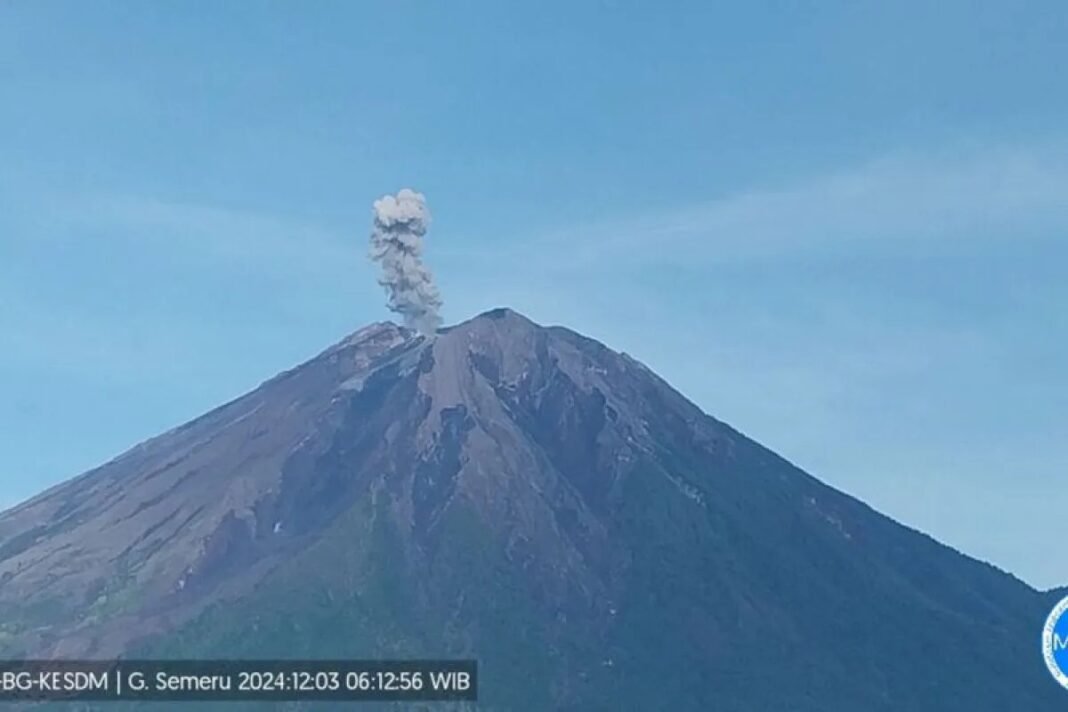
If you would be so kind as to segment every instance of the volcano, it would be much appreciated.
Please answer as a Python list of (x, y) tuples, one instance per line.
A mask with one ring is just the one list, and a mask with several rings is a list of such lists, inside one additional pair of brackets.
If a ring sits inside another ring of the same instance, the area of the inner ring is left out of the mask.
[(835, 490), (696, 407), (640, 362), (562, 327), (542, 327), (510, 310), (498, 308), (428, 338), (387, 322), (371, 325), (246, 395), (0, 515), (0, 656), (10, 657), (478, 658), (482, 710), (629, 710), (981, 712), (1064, 709), (1067, 697), (1045, 674), (1037, 644), (1049, 597), (988, 564), (969, 558)]

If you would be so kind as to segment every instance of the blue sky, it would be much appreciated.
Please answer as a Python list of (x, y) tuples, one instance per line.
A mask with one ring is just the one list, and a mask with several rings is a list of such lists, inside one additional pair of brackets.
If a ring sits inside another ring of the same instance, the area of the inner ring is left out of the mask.
[(1057, 543), (1068, 537), (1068, 327), (1063, 310), (1068, 301), (1068, 94), (1064, 90), (1068, 6), (1060, 2), (637, 3), (63, 2), (20, 0), (0, 4), (0, 502), (9, 505), (249, 389), (370, 321), (389, 318), (366, 249), (372, 199), (407, 185), (426, 193), (434, 217), (426, 256), (442, 288), (447, 323), (505, 304), (543, 322), (566, 324), (640, 358), (707, 410), (874, 507), (1042, 587), (1068, 583)]

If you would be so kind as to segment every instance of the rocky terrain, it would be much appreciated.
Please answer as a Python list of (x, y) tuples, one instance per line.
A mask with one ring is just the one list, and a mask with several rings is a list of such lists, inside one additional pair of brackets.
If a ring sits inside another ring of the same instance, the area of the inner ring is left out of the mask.
[(478, 657), (484, 710), (946, 711), (1062, 710), (1066, 698), (1044, 672), (1036, 644), (1050, 596), (906, 527), (827, 486), (693, 405), (638, 361), (564, 328), (540, 326), (501, 308), (426, 338), (387, 322), (370, 326), (248, 394), (0, 515), (0, 653), (7, 657)]

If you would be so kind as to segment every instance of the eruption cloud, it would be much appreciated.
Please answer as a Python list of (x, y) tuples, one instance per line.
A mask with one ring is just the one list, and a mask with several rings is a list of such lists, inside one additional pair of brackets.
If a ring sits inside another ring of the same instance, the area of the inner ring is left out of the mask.
[(442, 300), (431, 273), (422, 263), (423, 241), (430, 219), (424, 195), (405, 187), (395, 195), (386, 195), (373, 203), (374, 222), (370, 238), (370, 258), (381, 264), (382, 273), (378, 280), (388, 295), (387, 305), (390, 310), (402, 316), (405, 324), (427, 335), (433, 335), (442, 322), (439, 312)]

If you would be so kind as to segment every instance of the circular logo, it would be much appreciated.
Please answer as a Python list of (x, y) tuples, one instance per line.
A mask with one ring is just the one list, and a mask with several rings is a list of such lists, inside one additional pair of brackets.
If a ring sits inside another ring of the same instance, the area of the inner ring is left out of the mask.
[(1068, 690), (1068, 596), (1056, 605), (1047, 618), (1042, 635), (1042, 651), (1047, 668), (1056, 681)]

